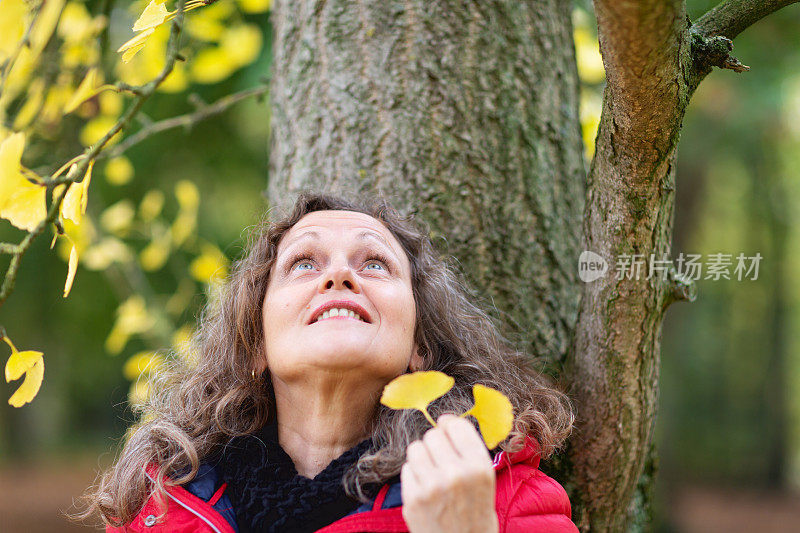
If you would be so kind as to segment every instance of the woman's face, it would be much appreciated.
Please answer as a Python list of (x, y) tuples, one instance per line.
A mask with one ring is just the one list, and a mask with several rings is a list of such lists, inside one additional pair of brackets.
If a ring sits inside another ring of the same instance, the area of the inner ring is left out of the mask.
[[(309, 212), (281, 238), (263, 304), (263, 319), (266, 359), (272, 378), (288, 382), (310, 378), (318, 371), (349, 375), (384, 384), (419, 363), (414, 341), (415, 309), (409, 260), (398, 241), (380, 221), (366, 214), (341, 210)], [(321, 313), (333, 304), (334, 309), (348, 309), (335, 317)], [(362, 319), (351, 317), (349, 311), (354, 309)]]

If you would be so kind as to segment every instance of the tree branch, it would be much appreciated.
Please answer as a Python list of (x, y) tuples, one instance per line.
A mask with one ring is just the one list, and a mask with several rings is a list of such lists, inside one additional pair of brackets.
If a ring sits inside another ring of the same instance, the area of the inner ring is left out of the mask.
[(692, 30), (706, 37), (721, 36), (731, 40), (757, 21), (777, 10), (799, 0), (729, 0), (714, 7), (693, 23)]
[(742, 72), (750, 69), (730, 54), (733, 47), (732, 40), (748, 27), (767, 15), (799, 0), (730, 0), (714, 7), (697, 20), (690, 28), (691, 36), (690, 46), (696, 74), (690, 84), (692, 91), (711, 70), (712, 66)]
[[(178, 41), (183, 24), (185, 0), (179, 0), (176, 9), (176, 15), (172, 22), (165, 64), (158, 76), (140, 88), (140, 92), (125, 113), (103, 137), (82, 154), (75, 170), (62, 177), (46, 180), (46, 187), (52, 188), (60, 184), (69, 184), (81, 182), (90, 163), (95, 160), (111, 138), (128, 125), (144, 104), (155, 92), (157, 88), (172, 71), (178, 54)], [(33, 230), (29, 232), (17, 246), (17, 250), (13, 253), (0, 288), (0, 307), (13, 290), (22, 256), (26, 253), (37, 236), (41, 234), (48, 225), (55, 222), (60, 207), (69, 187), (65, 187), (60, 190), (58, 195), (54, 195), (46, 216)]]
[(156, 122), (151, 122), (134, 134), (126, 138), (112, 149), (98, 157), (117, 157), (133, 146), (155, 134), (181, 126), (190, 128), (201, 121), (222, 113), (235, 104), (249, 97), (262, 95), (268, 93), (269, 85), (264, 85), (251, 88), (225, 96), (210, 104), (200, 106), (197, 111), (173, 117)]

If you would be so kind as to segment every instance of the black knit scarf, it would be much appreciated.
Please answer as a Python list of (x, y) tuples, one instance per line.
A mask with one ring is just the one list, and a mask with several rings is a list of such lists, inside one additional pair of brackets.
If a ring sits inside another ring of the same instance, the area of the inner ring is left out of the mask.
[(313, 532), (331, 523), (356, 509), (361, 503), (346, 496), (342, 482), (343, 475), (372, 444), (370, 439), (364, 440), (331, 462), (325, 469), (312, 479), (298, 474), (291, 458), (279, 444), (276, 424), (268, 424), (257, 433), (234, 439), (226, 446), (219, 459), (218, 468), (224, 481), (228, 483), (227, 492), (232, 501), (240, 532), (287, 532), (296, 533)]

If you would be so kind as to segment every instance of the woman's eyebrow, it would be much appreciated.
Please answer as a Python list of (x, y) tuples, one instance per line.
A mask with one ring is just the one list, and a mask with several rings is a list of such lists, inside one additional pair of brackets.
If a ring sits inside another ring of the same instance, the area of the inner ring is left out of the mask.
[[(360, 232), (357, 236), (361, 241), (370, 239), (368, 238), (373, 238), (377, 240), (396, 256), (396, 254), (394, 249), (383, 236), (373, 231), (364, 230)], [(316, 231), (311, 230), (304, 233), (293, 239), (286, 244), (284, 250), (287, 250), (299, 241), (305, 238), (312, 238), (316, 240), (320, 240), (320, 234)]]
[(393, 247), (386, 241), (384, 237), (379, 234), (375, 232), (369, 231), (363, 231), (358, 234), (359, 240), (368, 240), (369, 237), (376, 239), (392, 252), (393, 255), (397, 255)]
[(308, 237), (312, 237), (318, 240), (320, 236), (318, 232), (312, 230), (304, 233), (288, 242), (286, 245), (285, 249), (288, 249), (290, 246), (304, 238)]

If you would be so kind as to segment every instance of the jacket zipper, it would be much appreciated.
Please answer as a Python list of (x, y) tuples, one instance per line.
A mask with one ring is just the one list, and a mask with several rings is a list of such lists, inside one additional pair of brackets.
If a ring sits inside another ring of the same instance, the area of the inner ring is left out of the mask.
[[(219, 529), (210, 522), (207, 518), (203, 516), (189, 505), (183, 502), (173, 495), (168, 491), (166, 491), (168, 497), (176, 502), (191, 513), (196, 516), (202, 520), (216, 533), (222, 533)], [(146, 473), (147, 477), (155, 484), (155, 480), (151, 477), (149, 473)]]

